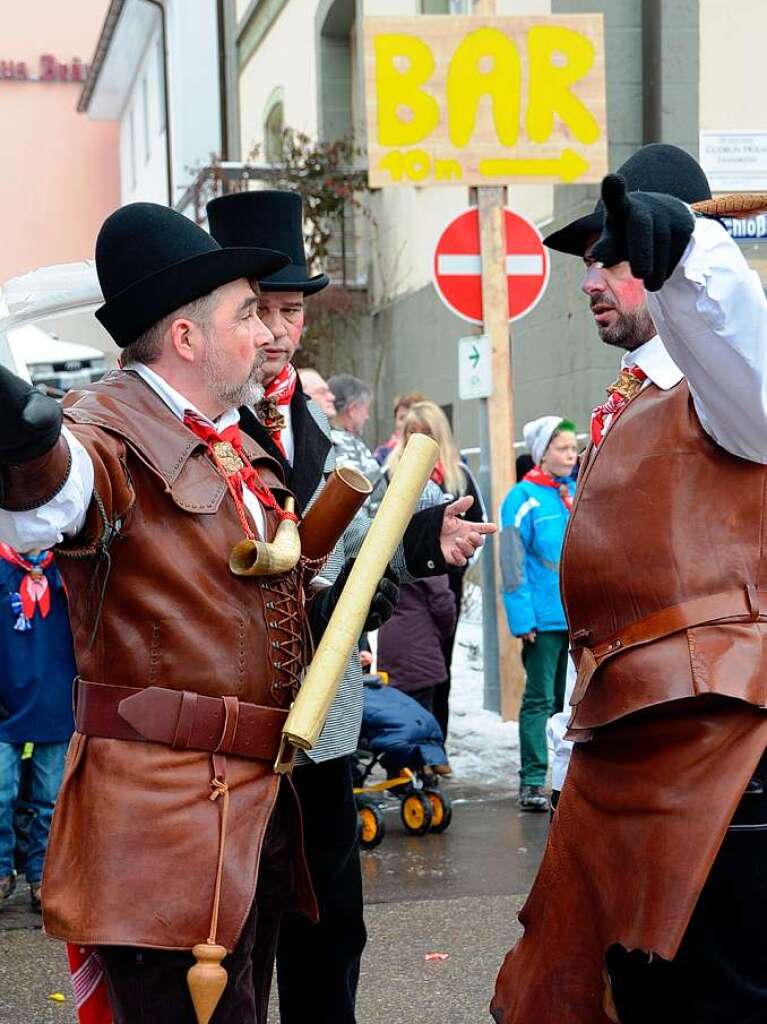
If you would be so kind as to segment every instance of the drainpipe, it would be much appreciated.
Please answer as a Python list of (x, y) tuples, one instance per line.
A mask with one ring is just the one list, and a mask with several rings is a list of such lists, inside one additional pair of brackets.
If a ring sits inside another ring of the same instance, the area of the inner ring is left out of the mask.
[(642, 93), (643, 97), (642, 120), (642, 140), (644, 144), (662, 141), (662, 38), (663, 0), (642, 0)]
[(218, 63), (220, 135), (221, 145), (221, 159), (225, 161), (230, 159), (229, 142), (227, 72), (227, 49), (228, 45), (227, 28), (227, 22), (225, 10), (225, 0), (217, 0)]
[(167, 186), (167, 201), (169, 207), (173, 208), (173, 185), (171, 128), (169, 90), (168, 57), (166, 19), (166, 10), (161, 0), (142, 0), (150, 4), (158, 10), (160, 18), (163, 65), (164, 99), (164, 107), (166, 138), (166, 164)]

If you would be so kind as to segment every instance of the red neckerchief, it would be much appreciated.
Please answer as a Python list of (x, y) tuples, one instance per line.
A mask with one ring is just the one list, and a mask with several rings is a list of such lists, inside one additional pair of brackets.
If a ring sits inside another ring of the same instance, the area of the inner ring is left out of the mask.
[(634, 366), (620, 370), (618, 379), (606, 389), (609, 396), (607, 401), (593, 410), (591, 425), (591, 434), (594, 445), (598, 446), (614, 421), (641, 389), (641, 383), (647, 379), (647, 375), (638, 366)]
[(256, 404), (256, 413), (259, 420), (269, 433), (271, 438), (286, 460), (287, 456), (281, 438), (281, 433), (286, 424), (284, 416), (279, 412), (279, 406), (289, 405), (295, 392), (297, 381), (297, 372), (289, 361), (267, 387), (263, 398)]
[(208, 452), (219, 471), (225, 479), (247, 537), (251, 540), (255, 538), (245, 512), (242, 494), (244, 485), (256, 496), (262, 506), (275, 512), (279, 519), (291, 519), (297, 522), (298, 517), (281, 509), (271, 490), (251, 464), (242, 447), (242, 440), (239, 426), (234, 424), (219, 432), (209, 423), (191, 410), (185, 410), (183, 423), (207, 444)]
[(38, 607), (43, 620), (50, 613), (50, 589), (48, 581), (43, 571), (50, 566), (54, 557), (52, 552), (48, 551), (43, 559), (37, 563), (30, 562), (4, 542), (0, 542), (0, 557), (26, 573), (19, 586), (19, 595), (21, 600), (24, 617), (28, 620), (32, 620)]
[(444, 464), (440, 461), (438, 461), (435, 466), (431, 474), (430, 479), (436, 483), (440, 487), (444, 486), (445, 477)]
[(533, 467), (523, 478), (523, 480), (558, 490), (560, 497), (568, 511), (572, 511), (573, 505), (573, 498), (566, 482), (559, 482), (539, 467)]

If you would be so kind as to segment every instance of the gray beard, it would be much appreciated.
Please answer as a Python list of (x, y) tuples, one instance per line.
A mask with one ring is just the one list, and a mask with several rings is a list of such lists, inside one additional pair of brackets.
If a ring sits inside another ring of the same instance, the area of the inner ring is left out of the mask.
[(620, 312), (615, 323), (611, 326), (602, 328), (598, 326), (598, 332), (603, 343), (629, 351), (633, 351), (649, 340), (657, 333), (652, 318), (645, 306), (631, 312)]
[(261, 382), (263, 359), (257, 356), (249, 375), (242, 383), (236, 384), (226, 380), (221, 360), (210, 343), (206, 349), (203, 361), (203, 371), (206, 383), (211, 392), (220, 403), (228, 408), (257, 404), (264, 396), (264, 388)]

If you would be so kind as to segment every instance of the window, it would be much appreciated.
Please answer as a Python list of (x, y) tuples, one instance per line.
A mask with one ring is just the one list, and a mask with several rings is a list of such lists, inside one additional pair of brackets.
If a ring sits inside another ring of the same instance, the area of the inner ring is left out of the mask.
[(421, 0), (421, 14), (446, 14), (451, 13), (450, 8), (450, 0)]
[(160, 134), (166, 129), (165, 116), (165, 57), (162, 34), (157, 37), (156, 48), (156, 63), (158, 106), (158, 116), (159, 132)]
[(148, 87), (147, 79), (145, 75), (141, 82), (142, 102), (143, 126), (144, 156), (144, 162), (148, 163), (150, 156), (149, 114)]
[(273, 103), (266, 118), (264, 126), (264, 153), (267, 163), (274, 164), (281, 162), (283, 154), (284, 107), (282, 101)]

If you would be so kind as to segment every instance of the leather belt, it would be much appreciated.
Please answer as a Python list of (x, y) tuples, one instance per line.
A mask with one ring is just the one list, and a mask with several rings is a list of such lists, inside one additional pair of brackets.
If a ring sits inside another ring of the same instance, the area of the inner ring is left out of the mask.
[(583, 699), (591, 679), (598, 668), (611, 657), (634, 647), (649, 643), (689, 628), (723, 622), (754, 622), (767, 620), (767, 591), (757, 589), (750, 584), (742, 588), (697, 598), (660, 610), (632, 623), (593, 646), (588, 645), (592, 638), (589, 630), (580, 630), (573, 634), (573, 655), (578, 658), (578, 669), (575, 687), (570, 702), (574, 707)]
[(282, 731), (288, 711), (244, 702), (232, 696), (218, 698), (156, 686), (135, 688), (98, 684), (79, 679), (77, 683), (75, 720), (77, 731), (87, 735), (124, 740), (157, 742), (179, 750), (190, 749), (274, 761), (279, 750)]

